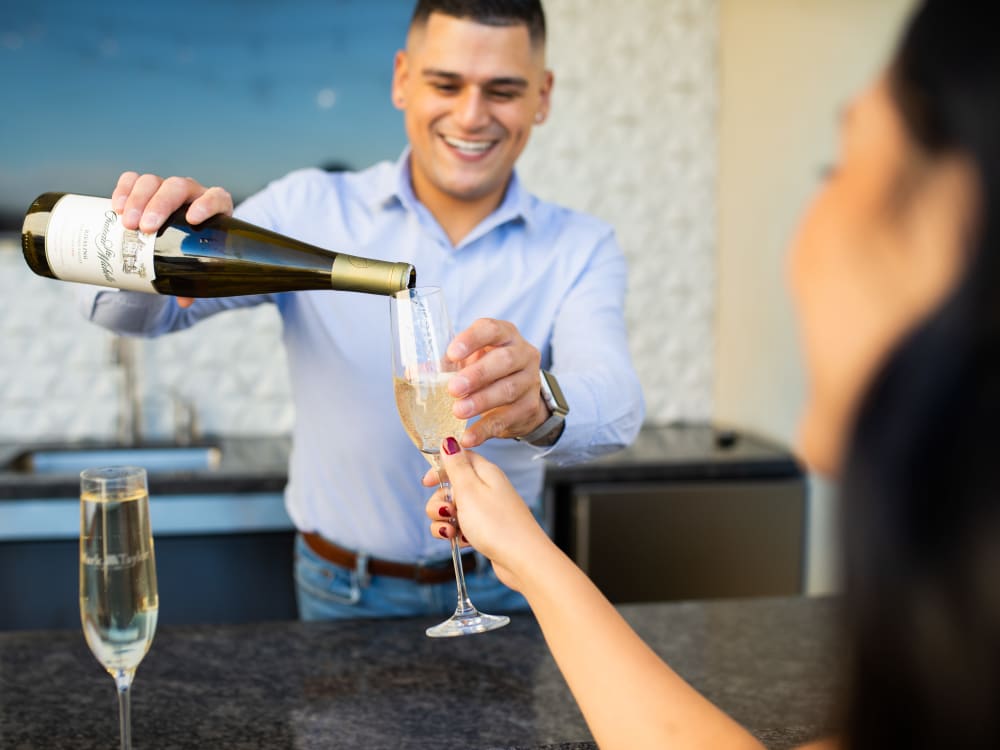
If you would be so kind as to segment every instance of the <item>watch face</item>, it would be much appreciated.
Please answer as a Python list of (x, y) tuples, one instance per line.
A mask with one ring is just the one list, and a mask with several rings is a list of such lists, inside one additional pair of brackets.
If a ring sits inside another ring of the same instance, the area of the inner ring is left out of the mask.
[(541, 386), (543, 397), (548, 407), (555, 413), (565, 416), (569, 411), (569, 407), (555, 377), (547, 371), (541, 369)]

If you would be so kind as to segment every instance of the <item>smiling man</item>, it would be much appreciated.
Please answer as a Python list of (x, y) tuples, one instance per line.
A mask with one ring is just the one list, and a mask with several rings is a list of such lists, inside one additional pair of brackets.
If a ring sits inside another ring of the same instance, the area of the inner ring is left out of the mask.
[[(533, 125), (542, 123), (547, 115), (553, 80), (552, 73), (545, 68), (543, 15), (527, 13), (526, 23), (516, 23), (516, 18), (497, 16), (462, 17), (434, 11), (435, 3), (420, 3), (408, 35), (406, 50), (396, 54), (393, 87), (393, 102), (404, 111), (406, 131), (412, 149), (411, 174), (414, 193), (442, 225), (451, 240), (455, 244), (500, 205), (517, 160), (526, 145)], [(437, 3), (442, 7), (471, 8), (476, 3)], [(520, 3), (525, 9), (534, 4)]]
[[(537, 457), (568, 464), (620, 448), (633, 440), (644, 417), (641, 390), (629, 357), (624, 318), (626, 263), (608, 224), (535, 198), (521, 186), (513, 167), (534, 128), (548, 117), (554, 75), (545, 68), (545, 19), (538, 0), (419, 0), (404, 49), (396, 54), (391, 97), (404, 116), (409, 145), (396, 163), (381, 163), (358, 173), (300, 169), (274, 182), (235, 209), (237, 217), (316, 245), (415, 265), (420, 285), (442, 287), (457, 333), (447, 353), (463, 367), (449, 382), (455, 416), (472, 419), (461, 440), (503, 467), (522, 496), (540, 511), (544, 463)], [(296, 415), (285, 505), (298, 529), (295, 569), (300, 614), (304, 619), (447, 614), (455, 607), (455, 588), (448, 542), (427, 537), (421, 478), (427, 465), (404, 432), (393, 403), (387, 302), (367, 295), (304, 292), (219, 299), (173, 299), (127, 292), (90, 291), (83, 302), (87, 317), (115, 331), (154, 336), (183, 328), (223, 310), (271, 302), (280, 312)], [(125, 227), (155, 231), (174, 210), (188, 202), (187, 219), (195, 224), (214, 214), (235, 212), (228, 191), (184, 178), (126, 172), (111, 197)], [(472, 559), (465, 564), (470, 598), (487, 613), (523, 608), (523, 599), (499, 583), (491, 568)]]

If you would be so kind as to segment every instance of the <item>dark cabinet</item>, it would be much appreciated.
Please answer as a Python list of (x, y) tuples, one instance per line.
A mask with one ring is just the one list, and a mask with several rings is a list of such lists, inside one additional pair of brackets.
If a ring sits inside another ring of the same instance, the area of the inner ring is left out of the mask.
[(787, 450), (758, 436), (701, 425), (673, 425), (661, 428), (646, 428), (634, 446), (613, 456), (576, 467), (550, 471), (548, 481), (549, 517), (555, 539), (614, 603), (747, 596), (801, 594), (804, 584), (807, 493), (805, 475)]

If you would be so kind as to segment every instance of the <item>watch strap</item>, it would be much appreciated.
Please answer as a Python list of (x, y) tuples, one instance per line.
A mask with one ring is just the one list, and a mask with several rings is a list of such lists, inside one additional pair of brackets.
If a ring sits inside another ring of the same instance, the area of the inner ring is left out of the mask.
[(553, 413), (540, 425), (534, 430), (526, 435), (515, 438), (519, 441), (525, 442), (533, 444), (545, 437), (565, 423), (565, 419), (561, 414)]

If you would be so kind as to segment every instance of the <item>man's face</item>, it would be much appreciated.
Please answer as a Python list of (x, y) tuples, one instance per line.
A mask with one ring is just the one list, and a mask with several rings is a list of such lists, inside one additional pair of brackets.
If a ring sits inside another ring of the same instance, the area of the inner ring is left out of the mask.
[(526, 25), (489, 26), (433, 12), (424, 26), (410, 30), (406, 50), (396, 53), (392, 100), (405, 114), (405, 125), (412, 152), (411, 166), (414, 190), (420, 200), (431, 207), (456, 201), (499, 204), (517, 159), (527, 143), (532, 126), (546, 117), (553, 76), (545, 70), (543, 49), (532, 47)]

